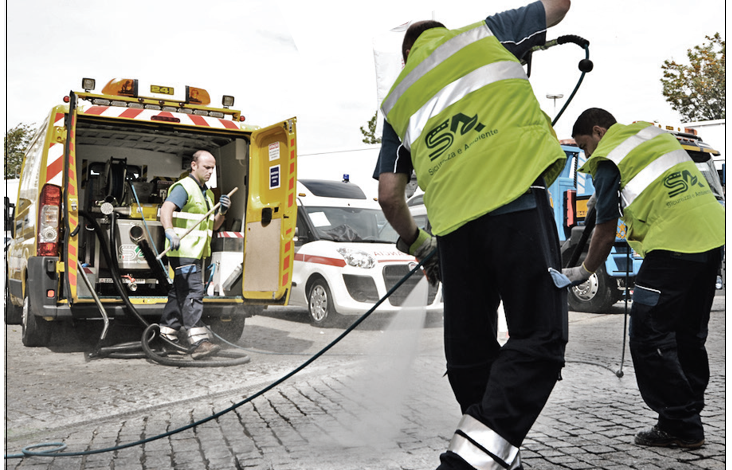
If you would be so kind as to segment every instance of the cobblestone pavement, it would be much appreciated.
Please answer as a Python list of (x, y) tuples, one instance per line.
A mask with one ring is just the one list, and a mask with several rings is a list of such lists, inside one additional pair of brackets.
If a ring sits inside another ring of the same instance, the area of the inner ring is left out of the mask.
[[(22, 447), (39, 442), (64, 442), (68, 452), (98, 451), (167, 433), (231, 408), (235, 409), (203, 424), (142, 444), (108, 452), (68, 457), (31, 457), (6, 459), (6, 469), (76, 469), (151, 470), (252, 469), (295, 470), (434, 469), (461, 415), (445, 378), (440, 326), (409, 331), (355, 330), (346, 350), (339, 345), (308, 368), (280, 386), (239, 407), (242, 400), (289, 371), (342, 331), (337, 329), (317, 332), (315, 339), (295, 334), (288, 318), (266, 315), (250, 318), (241, 344), (250, 349), (251, 365), (229, 368), (172, 370), (140, 360), (83, 363), (83, 359), (45, 372), (14, 369), (14, 355), (56, 355), (60, 353), (21, 347), (18, 332), (8, 326), (6, 342), (6, 456), (16, 456)], [(618, 303), (609, 314), (570, 313), (570, 343), (566, 354), (567, 364), (549, 402), (521, 448), (525, 469), (725, 469), (725, 296), (715, 298), (708, 343), (712, 377), (707, 393), (707, 406), (702, 415), (706, 431), (706, 446), (696, 451), (634, 446), (633, 435), (654, 424), (654, 415), (641, 401), (627, 347), (622, 377), (618, 378), (624, 322), (623, 305)], [(113, 386), (97, 386), (116, 374), (121, 377), (138, 373), (139, 380)], [(139, 385), (157, 374), (171, 374), (155, 388)], [(54, 401), (48, 397), (54, 389), (73, 398)], [(279, 353), (274, 345), (287, 346), (288, 353)]]

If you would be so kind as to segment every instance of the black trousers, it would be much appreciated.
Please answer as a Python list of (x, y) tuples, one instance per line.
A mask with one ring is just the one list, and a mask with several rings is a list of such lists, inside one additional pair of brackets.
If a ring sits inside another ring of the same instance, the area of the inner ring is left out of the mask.
[(658, 425), (662, 430), (681, 438), (699, 440), (705, 438), (700, 413), (704, 406), (704, 395), (710, 376), (708, 357), (705, 347), (710, 313), (715, 293), (716, 274), (721, 260), (721, 249), (715, 249), (705, 253), (693, 254), (679, 254), (666, 251), (652, 251), (645, 258), (636, 278), (629, 332), (631, 352), (640, 393), (647, 405), (658, 414)]
[(189, 258), (178, 258), (170, 257), (169, 261), (171, 266), (175, 271), (173, 284), (169, 290), (167, 302), (160, 321), (160, 325), (178, 330), (182, 327), (188, 329), (202, 325), (200, 321), (203, 313), (203, 303), (204, 291), (202, 267), (202, 260)]
[[(531, 209), (499, 215), (489, 214), (472, 221), (446, 236), (438, 237), (438, 243), (444, 300), (444, 336), (448, 375), (452, 388), (463, 413), (469, 414), (486, 425), (515, 447), (519, 447), (547, 401), (564, 364), (564, 352), (567, 339), (567, 311), (566, 288), (557, 288), (548, 272), (549, 266), (561, 272), (561, 260), (557, 230), (546, 191), (540, 190), (529, 196), (536, 200)], [(497, 308), (502, 300), (510, 338), (502, 348), (497, 340)], [(443, 468), (471, 468), (449, 451), (442, 455)]]

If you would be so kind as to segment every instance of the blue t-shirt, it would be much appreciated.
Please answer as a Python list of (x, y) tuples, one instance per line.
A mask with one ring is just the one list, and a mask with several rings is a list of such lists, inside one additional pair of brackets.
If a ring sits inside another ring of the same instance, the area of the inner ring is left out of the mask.
[[(505, 48), (520, 60), (534, 45), (543, 45), (546, 41), (546, 13), (542, 1), (538, 1), (520, 8), (506, 11), (487, 17), (485, 21), (488, 27)], [(399, 137), (388, 122), (384, 119), (381, 147), (373, 178), (378, 180), (380, 173), (403, 173), (411, 175), (413, 169), (410, 152), (402, 146)]]
[(595, 189), (595, 193), (596, 201), (595, 205), (596, 217), (596, 224), (600, 224), (606, 222), (619, 218), (621, 214), (619, 206), (620, 202), (619, 194), (621, 177), (617, 167), (612, 161), (603, 161), (598, 163), (593, 182)]
[[(168, 194), (165, 202), (170, 202), (176, 205), (179, 211), (185, 206), (188, 200), (188, 194), (184, 187), (181, 184), (174, 186), (172, 190)], [(204, 196), (208, 188), (205, 183), (199, 186), (201, 191)], [(193, 178), (198, 184), (198, 181), (189, 174), (187, 177)]]

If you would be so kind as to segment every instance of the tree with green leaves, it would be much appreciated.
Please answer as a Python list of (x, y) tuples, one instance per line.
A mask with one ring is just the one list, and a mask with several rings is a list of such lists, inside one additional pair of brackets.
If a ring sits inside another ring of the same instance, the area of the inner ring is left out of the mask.
[(363, 142), (367, 144), (381, 144), (381, 138), (375, 136), (376, 130), (376, 126), (378, 114), (378, 109), (373, 117), (368, 121), (368, 131), (362, 126), (359, 128), (364, 136)]
[(672, 60), (666, 60), (662, 66), (663, 74), (661, 81), (663, 85), (663, 94), (674, 110), (682, 114), (682, 122), (725, 119), (725, 111), (726, 85), (725, 74), (726, 44), (718, 32), (713, 37), (707, 36), (708, 43), (695, 46), (686, 53), (690, 64), (680, 64)]
[(21, 123), (7, 131), (4, 140), (5, 160), (5, 179), (19, 178), (20, 174), (24, 155), (29, 145), (34, 134), (33, 124), (29, 125)]

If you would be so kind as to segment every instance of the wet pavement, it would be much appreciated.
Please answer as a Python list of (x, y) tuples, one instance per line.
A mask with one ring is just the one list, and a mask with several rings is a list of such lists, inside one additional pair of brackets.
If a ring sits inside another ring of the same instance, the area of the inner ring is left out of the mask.
[[(248, 403), (241, 402), (299, 365), (342, 332), (340, 328), (322, 329), (313, 327), (285, 309), (250, 318), (240, 343), (251, 357), (251, 364), (227, 368), (197, 369), (162, 367), (142, 359), (85, 361), (81, 353), (57, 348), (24, 348), (20, 342), (20, 327), (6, 327), (6, 469), (192, 469), (318, 469), (435, 469), (461, 415), (445, 377), (440, 319), (429, 319), (424, 326), (402, 325), (387, 327), (387, 321), (363, 324), (345, 340), (290, 380)], [(706, 445), (698, 450), (639, 447), (632, 443), (635, 433), (654, 425), (654, 413), (641, 402), (627, 346), (622, 377), (618, 377), (624, 326), (623, 303), (616, 304), (608, 314), (570, 313), (570, 342), (566, 353), (567, 365), (547, 405), (520, 449), (525, 469), (722, 469), (726, 466), (725, 373), (725, 296), (717, 295), (712, 312), (708, 345), (712, 378), (706, 395), (707, 405), (702, 415), (706, 431)], [(65, 453), (88, 453), (76, 456), (15, 458), (26, 445), (59, 441), (67, 446)], [(200, 425), (191, 425), (216, 413), (223, 414)], [(137, 446), (136, 441), (155, 439)]]

